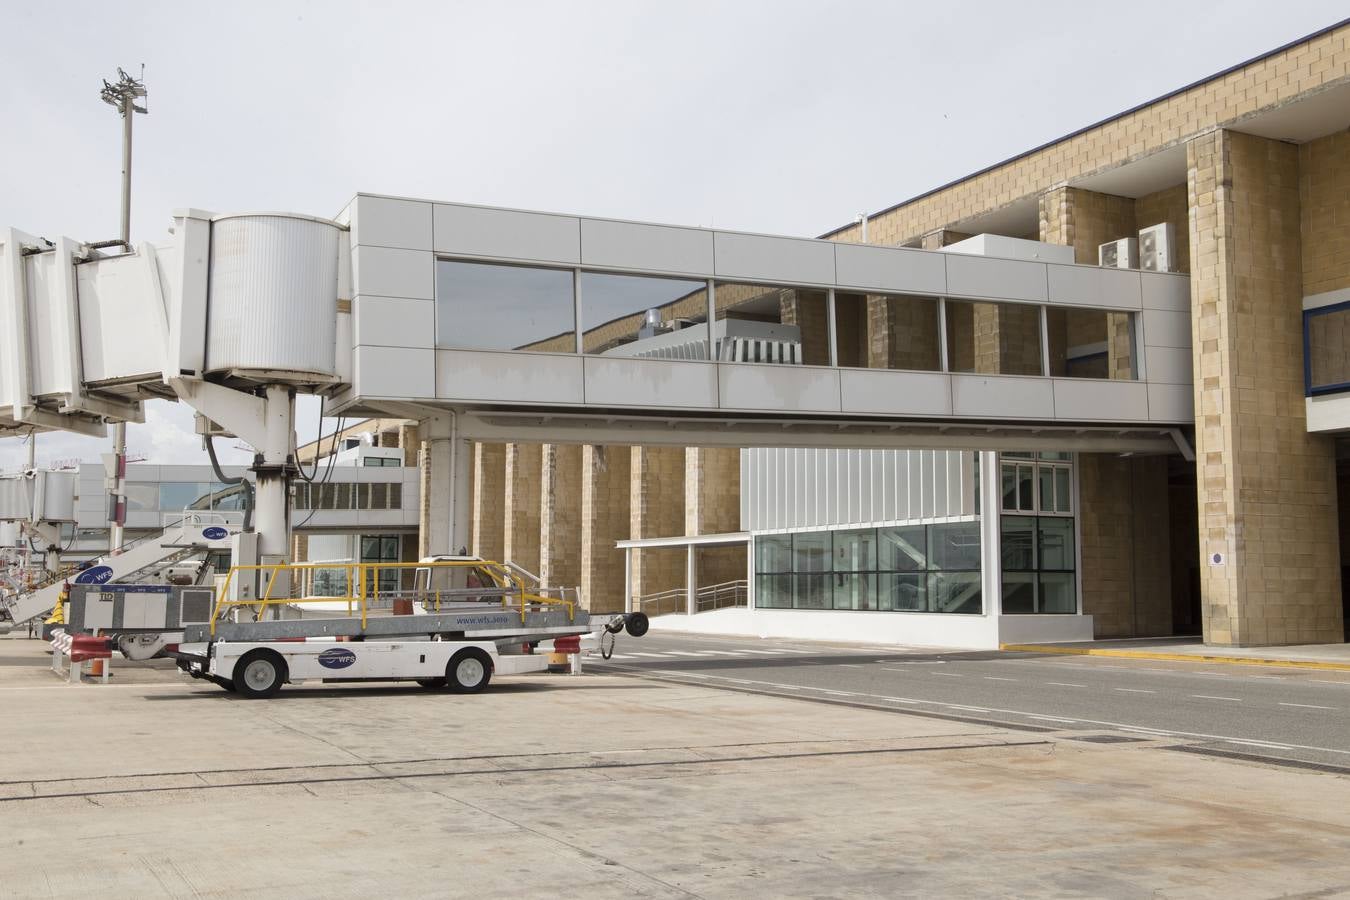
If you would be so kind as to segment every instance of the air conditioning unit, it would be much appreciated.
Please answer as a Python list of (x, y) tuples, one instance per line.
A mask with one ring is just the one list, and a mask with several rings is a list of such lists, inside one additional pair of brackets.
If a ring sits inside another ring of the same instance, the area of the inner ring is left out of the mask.
[(1162, 223), (1142, 229), (1138, 232), (1139, 253), (1141, 268), (1148, 271), (1167, 272), (1172, 271), (1173, 230), (1171, 223)]
[(1099, 265), (1103, 267), (1129, 269), (1138, 268), (1138, 241), (1134, 238), (1125, 238), (1099, 245)]

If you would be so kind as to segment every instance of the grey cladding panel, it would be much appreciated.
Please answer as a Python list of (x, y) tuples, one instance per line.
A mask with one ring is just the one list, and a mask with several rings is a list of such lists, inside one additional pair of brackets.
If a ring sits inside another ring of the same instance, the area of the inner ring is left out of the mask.
[(828, 285), (834, 282), (834, 245), (820, 241), (717, 232), (715, 236), (717, 278)]
[(899, 293), (939, 295), (947, 291), (945, 256), (931, 252), (838, 243), (835, 247), (836, 277), (840, 288), (856, 287), (871, 291), (891, 291)]
[(1049, 301), (1073, 305), (1109, 306), (1122, 309), (1135, 310), (1141, 308), (1140, 273), (1136, 271), (1104, 268), (1090, 266), (1048, 265)]
[(1047, 296), (1046, 264), (1035, 262), (989, 258), (953, 253), (946, 253), (948, 291), (951, 295), (1044, 301)]
[(580, 261), (580, 227), (578, 218), (548, 214), (437, 204), (434, 209), (434, 247), (437, 252), (454, 255), (498, 257), (524, 261), (575, 264)]
[(589, 219), (581, 219), (582, 265), (684, 274), (705, 278), (713, 274), (713, 233), (709, 231)]

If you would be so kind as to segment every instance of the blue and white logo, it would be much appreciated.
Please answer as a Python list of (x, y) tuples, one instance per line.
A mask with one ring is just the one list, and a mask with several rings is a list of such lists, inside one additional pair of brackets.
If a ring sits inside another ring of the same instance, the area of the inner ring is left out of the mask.
[(331, 669), (342, 669), (353, 665), (356, 660), (356, 655), (353, 651), (343, 648), (331, 648), (323, 651), (318, 655), (318, 661), (321, 666)]
[(213, 526), (203, 529), (202, 534), (205, 539), (213, 541), (225, 539), (229, 534), (228, 529), (218, 526)]
[(78, 584), (85, 584), (100, 585), (109, 582), (112, 578), (114, 573), (112, 567), (100, 565), (92, 567), (81, 572), (73, 579), (73, 583)]

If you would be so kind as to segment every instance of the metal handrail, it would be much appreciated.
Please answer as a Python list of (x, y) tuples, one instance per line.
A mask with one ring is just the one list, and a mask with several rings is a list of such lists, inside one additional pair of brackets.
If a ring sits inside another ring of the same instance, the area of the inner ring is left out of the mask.
[[(461, 590), (420, 592), (421, 599), (432, 600), (437, 611), (444, 596), (474, 599), (501, 597), (502, 608), (511, 608), (518, 604), (521, 622), (525, 624), (529, 609), (550, 605), (561, 605), (567, 608), (569, 621), (574, 621), (577, 602), (565, 599), (565, 591), (558, 599), (527, 590), (522, 578), (501, 564), (482, 560), (457, 560), (455, 561), (374, 563), (289, 563), (232, 566), (219, 585), (210, 624), (210, 633), (214, 636), (217, 623), (230, 608), (246, 606), (254, 607), (256, 620), (262, 620), (270, 606), (312, 603), (347, 603), (349, 617), (359, 611), (362, 628), (367, 626), (368, 612), (371, 607), (395, 592), (379, 590), (379, 572), (389, 569), (422, 569), (485, 568), (507, 582)], [(344, 570), (347, 593), (341, 596), (288, 596), (274, 596), (283, 572), (299, 574), (299, 579), (285, 579), (291, 586), (313, 584), (312, 572), (333, 569)], [(229, 600), (229, 592), (236, 573), (267, 573), (266, 587), (257, 599)]]
[[(742, 579), (698, 588), (695, 593), (695, 612), (699, 612), (746, 604), (748, 597), (748, 582)], [(635, 608), (649, 615), (659, 615), (671, 612), (684, 614), (687, 610), (688, 594), (687, 588), (676, 588), (634, 598)]]

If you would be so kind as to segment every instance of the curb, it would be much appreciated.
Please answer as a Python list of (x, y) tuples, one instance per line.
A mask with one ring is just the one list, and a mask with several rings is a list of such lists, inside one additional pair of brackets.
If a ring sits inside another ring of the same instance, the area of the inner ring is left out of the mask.
[(1294, 660), (1274, 658), (1136, 651), (1101, 648), (1083, 648), (1026, 644), (999, 644), (1001, 651), (1070, 655), (1095, 656), (1162, 661), (1200, 662), (1333, 671), (1350, 672), (1350, 663), (1323, 662), (1310, 660)]

